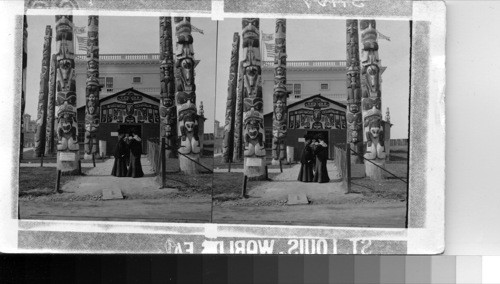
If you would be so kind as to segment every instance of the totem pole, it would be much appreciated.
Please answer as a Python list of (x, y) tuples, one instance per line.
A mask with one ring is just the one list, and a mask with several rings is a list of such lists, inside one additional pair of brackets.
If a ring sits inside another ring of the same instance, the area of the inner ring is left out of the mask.
[(379, 180), (384, 178), (384, 173), (380, 167), (385, 168), (385, 162), (384, 131), (382, 119), (381, 104), (380, 64), (378, 54), (378, 47), (376, 25), (375, 20), (361, 20), (360, 23), (362, 47), (361, 60), (362, 69), (360, 74), (363, 76), (362, 109), (363, 124), (366, 141), (366, 150), (364, 154), (364, 158), (372, 162), (365, 162), (365, 168), (366, 176), (371, 179)]
[(287, 132), (287, 98), (289, 93), (286, 89), (286, 19), (276, 19), (275, 40), (275, 58), (274, 62), (275, 68), (274, 77), (273, 112), (273, 129), (272, 152), (272, 165), (278, 165), (280, 160), (286, 160), (286, 147), (285, 140)]
[(84, 158), (88, 159), (92, 158), (92, 155), (97, 156), (99, 155), (97, 137), (96, 137), (99, 125), (100, 118), (99, 117), (100, 113), (99, 108), (99, 95), (101, 87), (99, 83), (99, 40), (98, 36), (99, 18), (98, 16), (89, 16), (88, 21), (87, 57), (87, 68), (86, 91), (85, 125), (84, 153)]
[(175, 100), (174, 64), (172, 38), (172, 17), (160, 17), (160, 81), (161, 86), (160, 101), (160, 137), (166, 139), (166, 151), (165, 149), (166, 158), (177, 158), (177, 120), (177, 112)]
[(236, 96), (235, 110), (234, 133), (234, 141), (233, 162), (239, 162), (243, 160), (243, 99), (244, 69), (241, 62), (239, 66), (237, 87)]
[(57, 148), (57, 168), (64, 174), (70, 175), (73, 174), (80, 174), (79, 159), (78, 129), (76, 115), (76, 107), (77, 97), (76, 92), (74, 51), (73, 38), (73, 25), (72, 21), (73, 17), (69, 15), (55, 15), (56, 25), (56, 56), (57, 60), (56, 77), (56, 113), (57, 119), (56, 126), (58, 139)]
[(223, 149), (223, 155), (225, 163), (229, 163), (233, 160), (234, 146), (235, 124), (236, 94), (237, 82), (236, 80), (238, 72), (239, 48), (240, 37), (238, 33), (234, 33), (233, 38), (230, 66), (228, 86), (228, 90), (226, 107), (225, 122), (224, 130)]
[(41, 72), (40, 79), (40, 88), (38, 101), (37, 126), (35, 136), (35, 157), (41, 157), (44, 155), (45, 149), (47, 110), (47, 105), (48, 93), (49, 87), (48, 87), (50, 63), (51, 59), (51, 52), (52, 30), (50, 25), (46, 26), (44, 41)]
[(363, 156), (363, 133), (361, 107), (361, 94), (360, 71), (359, 45), (358, 34), (358, 20), (347, 20), (346, 25), (346, 38), (347, 47), (346, 51), (347, 71), (347, 79), (346, 83), (347, 87), (347, 110), (346, 114), (347, 122), (347, 143), (349, 143), (352, 150), (359, 154), (353, 154), (351, 161), (355, 163), (363, 163), (362, 154)]
[(244, 58), (242, 62), (243, 72), (243, 126), (244, 148), (244, 163), (245, 175), (252, 179), (265, 179), (266, 175), (266, 168), (265, 161), (266, 151), (264, 143), (264, 130), (262, 90), (261, 81), (261, 58), (259, 44), (259, 39), (260, 35), (259, 28), (259, 18), (242, 18), (242, 25), (243, 50)]
[(20, 142), (20, 159), (23, 159), (24, 137), (25, 128), (24, 121), (25, 102), (26, 80), (27, 55), (27, 40), (28, 34), (27, 30), (28, 26), (27, 21), (27, 17), (28, 16), (24, 15), (23, 20), (23, 50), (22, 77), (21, 100), (21, 118), (20, 123), (21, 121)]
[(48, 95), (47, 111), (46, 130), (46, 140), (45, 155), (50, 156), (54, 154), (55, 146), (54, 121), (55, 123), (55, 99), (56, 95), (55, 93), (56, 73), (55, 71), (57, 62), (55, 53), (54, 55), (53, 53), (51, 61), (49, 78)]
[(176, 70), (175, 74), (176, 98), (178, 117), (178, 129), (181, 134), (178, 153), (183, 154), (179, 156), (180, 170), (187, 174), (194, 174), (198, 173), (197, 163), (199, 160), (201, 148), (198, 133), (198, 116), (196, 108), (196, 97), (195, 90), (196, 90), (194, 74), (194, 62), (193, 39), (191, 32), (191, 28), (190, 17), (174, 17), (175, 26), (176, 40), (175, 64)]

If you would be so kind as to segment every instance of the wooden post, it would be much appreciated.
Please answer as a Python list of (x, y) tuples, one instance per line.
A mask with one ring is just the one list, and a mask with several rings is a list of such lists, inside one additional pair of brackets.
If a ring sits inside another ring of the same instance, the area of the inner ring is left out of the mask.
[(346, 194), (351, 193), (351, 151), (351, 147), (350, 143), (346, 143), (346, 178)]
[(367, 177), (374, 180), (380, 180), (384, 178), (384, 174), (381, 168), (385, 168), (385, 161), (384, 132), (382, 120), (381, 103), (381, 78), (380, 61), (378, 55), (378, 48), (376, 24), (375, 20), (361, 20), (360, 23), (362, 47), (362, 53), (361, 72), (363, 85), (362, 94), (362, 110), (363, 124), (366, 141), (366, 149), (364, 154), (364, 158), (372, 162), (365, 162), (365, 172)]
[(161, 172), (162, 188), (165, 188), (166, 186), (165, 182), (166, 174), (166, 150), (165, 152), (166, 138), (164, 137), (162, 137), (161, 142), (161, 150), (160, 148), (161, 154)]
[(239, 49), (240, 39), (239, 35), (237, 32), (233, 34), (233, 39), (230, 63), (230, 67), (228, 85), (228, 90), (226, 106), (225, 123), (224, 130), (223, 149), (223, 153), (224, 161), (229, 164), (229, 172), (230, 170), (230, 165), (233, 158), (234, 149), (235, 123), (236, 99), (237, 82), (238, 72)]
[(42, 155), (40, 157), (40, 167), (43, 167), (44, 158), (43, 160), (44, 156), (44, 155), (42, 152)]
[(61, 172), (62, 174), (61, 170), (57, 170), (57, 175), (56, 179), (55, 192), (57, 193), (61, 193), (60, 188), (60, 186)]
[(281, 170), (281, 164), (282, 160), (286, 159), (286, 148), (285, 143), (287, 132), (287, 98), (290, 92), (286, 88), (286, 19), (280, 18), (276, 19), (275, 48), (275, 55), (274, 64), (275, 68), (274, 73), (273, 113), (273, 127), (272, 150), (272, 164), (275, 165), (279, 164)]
[(358, 31), (358, 20), (347, 20), (346, 24), (347, 50), (346, 54), (347, 62), (347, 76), (346, 80), (347, 92), (347, 109), (346, 113), (347, 123), (347, 143), (351, 143), (353, 147), (358, 154), (354, 159), (354, 163), (363, 163), (362, 154), (363, 156), (363, 133), (361, 107), (361, 93), (360, 70), (359, 48)]
[(21, 124), (20, 133), (20, 160), (24, 159), (23, 158), (24, 138), (24, 133), (26, 129), (24, 118), (25, 104), (26, 81), (27, 54), (27, 42), (28, 34), (27, 30), (28, 26), (27, 21), (27, 17), (28, 16), (24, 15), (23, 20), (23, 50), (22, 75), (22, 79), (21, 102), (21, 115), (20, 119)]
[(245, 175), (244, 174), (243, 181), (241, 196), (243, 198), (248, 198), (248, 194), (247, 196), (246, 192), (248, 177)]
[(172, 17), (159, 17), (160, 29), (160, 85), (161, 89), (160, 94), (160, 137), (161, 137), (166, 139), (166, 158), (177, 158), (177, 139), (178, 135), (177, 128), (177, 109), (175, 99), (174, 65), (172, 38)]
[(40, 88), (38, 102), (37, 123), (35, 137), (35, 157), (41, 157), (45, 154), (46, 132), (47, 110), (49, 84), (49, 73), (51, 58), (51, 52), (52, 30), (51, 26), (47, 24), (45, 31), (42, 60), (41, 68), (40, 83)]
[(231, 166), (232, 162), (231, 159), (228, 163), (228, 172), (231, 172)]
[(96, 166), (95, 157), (95, 153), (92, 153), (92, 157), (93, 165), (94, 169)]
[(86, 92), (85, 124), (84, 149), (84, 156), (87, 160), (92, 154), (92, 159), (95, 154), (99, 155), (97, 135), (100, 120), (99, 117), (99, 96), (101, 87), (99, 83), (99, 38), (98, 34), (99, 24), (99, 16), (89, 16), (88, 21), (87, 57), (87, 69)]
[(175, 63), (176, 71), (175, 78), (176, 94), (178, 125), (178, 130), (181, 135), (179, 148), (178, 152), (185, 155), (179, 155), (180, 171), (189, 174), (197, 174), (198, 170), (197, 163), (199, 162), (201, 149), (198, 128), (198, 117), (196, 105), (195, 82), (195, 75), (194, 70), (195, 64), (193, 46), (193, 38), (191, 34), (191, 17), (175, 17), (176, 49)]
[(58, 143), (57, 144), (57, 167), (64, 175), (77, 175), (81, 174), (79, 163), (80, 160), (79, 155), (78, 132), (76, 109), (77, 96), (76, 91), (75, 69), (73, 35), (73, 17), (70, 15), (55, 15), (56, 25), (56, 50), (55, 52), (57, 60), (56, 79), (56, 87), (57, 97), (56, 106)]

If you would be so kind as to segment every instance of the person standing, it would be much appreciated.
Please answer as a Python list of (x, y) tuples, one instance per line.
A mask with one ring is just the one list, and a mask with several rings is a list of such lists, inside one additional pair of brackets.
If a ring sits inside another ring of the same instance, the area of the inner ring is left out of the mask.
[(130, 137), (129, 133), (125, 133), (124, 141), (126, 142), (127, 148), (126, 154), (125, 157), (127, 169), (129, 168), (130, 164)]
[(133, 130), (129, 138), (130, 142), (129, 144), (130, 152), (130, 162), (127, 175), (126, 176), (136, 178), (145, 176), (142, 170), (141, 162), (140, 160), (142, 152), (142, 146), (141, 139), (135, 132), (135, 130)]
[(125, 141), (124, 140), (124, 134), (123, 132), (119, 132), (117, 145), (116, 145), (115, 149), (114, 158), (115, 158), (114, 163), (112, 170), (111, 175), (118, 177), (125, 177), (127, 176), (127, 172), (126, 155), (128, 151), (128, 147)]
[(328, 147), (322, 134), (318, 134), (317, 138), (318, 142), (314, 146), (314, 153), (316, 157), (316, 161), (315, 170), (313, 181), (320, 183), (325, 183), (330, 181), (328, 174), (327, 166), (328, 152)]
[(312, 138), (309, 134), (304, 136), (305, 140), (305, 144), (302, 153), (300, 163), (301, 161), (301, 166), (298, 177), (298, 181), (307, 182), (312, 182), (314, 177), (313, 168), (314, 168), (315, 158), (312, 147), (311, 148)]

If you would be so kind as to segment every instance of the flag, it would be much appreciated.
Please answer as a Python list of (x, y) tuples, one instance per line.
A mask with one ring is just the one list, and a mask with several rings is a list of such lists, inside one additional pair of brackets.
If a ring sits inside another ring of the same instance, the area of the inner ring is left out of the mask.
[(264, 41), (270, 41), (274, 39), (274, 35), (272, 34), (262, 33), (262, 37), (261, 40)]
[(389, 37), (382, 34), (378, 31), (377, 30), (378, 37), (382, 39), (384, 39), (388, 41), (390, 41), (390, 38)]
[(275, 44), (273, 43), (265, 43), (266, 51), (266, 56), (269, 57), (274, 58), (275, 52)]
[(78, 48), (78, 50), (85, 51), (87, 51), (87, 37), (81, 36), (76, 36), (77, 40)]
[(191, 28), (193, 32), (197, 32), (203, 35), (204, 35), (204, 34), (203, 30), (200, 29), (192, 25), (191, 24)]

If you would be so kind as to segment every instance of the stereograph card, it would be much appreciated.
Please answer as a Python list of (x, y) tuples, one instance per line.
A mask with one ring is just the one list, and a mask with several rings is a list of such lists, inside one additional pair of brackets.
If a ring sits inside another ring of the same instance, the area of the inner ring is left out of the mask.
[(5, 1), (8, 12), (2, 14), (5, 62), (2, 71), (6, 91), (1, 106), (6, 119), (2, 120), (9, 163), (3, 165), (0, 234), (2, 252), (107, 253), (134, 253), (311, 254), (438, 254), (444, 252), (445, 58), (446, 5), (437, 1), (294, 0), (178, 1), (31, 0), (27, 1)]

